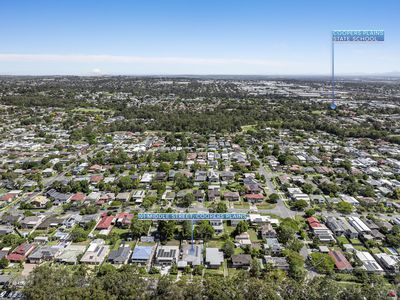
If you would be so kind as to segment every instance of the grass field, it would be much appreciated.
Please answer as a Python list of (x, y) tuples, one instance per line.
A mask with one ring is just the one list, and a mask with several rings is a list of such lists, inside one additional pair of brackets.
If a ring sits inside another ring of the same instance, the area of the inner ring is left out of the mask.
[(276, 204), (266, 203), (262, 203), (260, 204), (256, 204), (257, 208), (260, 209), (264, 210), (269, 209), (271, 209), (275, 208)]
[(348, 244), (350, 243), (348, 239), (347, 238), (343, 236), (339, 236), (338, 238), (337, 236), (337, 240), (342, 243), (344, 244)]
[(234, 204), (234, 208), (241, 209), (249, 209), (250, 206), (248, 202), (238, 201), (240, 202), (235, 202)]
[(207, 242), (207, 247), (214, 248), (222, 248), (222, 247), (224, 243), (224, 241), (220, 240), (211, 240)]
[(350, 239), (351, 244), (356, 245), (362, 245), (361, 241), (359, 239), (355, 238), (356, 239)]
[(250, 236), (250, 240), (253, 242), (255, 242), (259, 241), (257, 234), (257, 233), (254, 229), (250, 228), (247, 232), (248, 232)]

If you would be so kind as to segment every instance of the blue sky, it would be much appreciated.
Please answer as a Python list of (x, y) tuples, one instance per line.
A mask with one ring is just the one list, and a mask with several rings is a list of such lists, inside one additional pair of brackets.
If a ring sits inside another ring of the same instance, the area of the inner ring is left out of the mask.
[(342, 74), (400, 72), (400, 1), (342, 0), (331, 1), (299, 0), (270, 1), (202, 0), (195, 1), (159, 0), (134, 1), (66, 0), (47, 1), (43, 0), (0, 0), (0, 74), (75, 74), (79, 75), (104, 74), (330, 74), (330, 34), (333, 29), (385, 29), (385, 42), (373, 44), (341, 44), (336, 46), (336, 73)]

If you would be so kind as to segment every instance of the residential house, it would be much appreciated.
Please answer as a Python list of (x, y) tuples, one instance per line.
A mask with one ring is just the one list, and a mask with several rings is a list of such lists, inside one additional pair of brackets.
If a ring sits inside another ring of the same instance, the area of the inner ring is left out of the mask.
[(234, 180), (235, 176), (235, 173), (230, 171), (222, 171), (220, 174), (221, 179), (222, 181), (226, 181), (228, 182)]
[(196, 201), (200, 202), (204, 202), (205, 198), (205, 194), (204, 190), (194, 190), (193, 193), (194, 196)]
[(174, 201), (175, 197), (176, 197), (176, 193), (175, 192), (170, 190), (167, 190), (163, 193), (162, 198), (162, 199), (167, 201), (170, 202)]
[(43, 247), (39, 247), (29, 255), (27, 260), (31, 263), (33, 263), (38, 264), (43, 262), (44, 261), (52, 261), (61, 253), (61, 249), (59, 247), (55, 246), (41, 246)]
[(131, 249), (129, 244), (121, 244), (117, 250), (112, 250), (109, 255), (108, 257), (108, 261), (113, 264), (126, 264), (128, 261), (130, 257), (131, 253)]
[(187, 266), (192, 266), (192, 267), (200, 265), (204, 264), (203, 263), (203, 245), (199, 244), (191, 245), (192, 244), (187, 244), (182, 246), (181, 252), (181, 256), (177, 263), (178, 267), (179, 268), (183, 268)]
[(33, 198), (30, 203), (33, 207), (38, 208), (45, 208), (46, 206), (50, 201), (47, 197), (40, 195), (38, 195)]
[(261, 235), (262, 239), (271, 238), (275, 238), (277, 237), (277, 233), (275, 229), (273, 227), (271, 223), (267, 223), (263, 225), (259, 228), (260, 237)]
[(396, 255), (393, 255), (385, 253), (379, 253), (374, 255), (377, 260), (388, 272), (392, 272), (397, 273), (399, 272), (400, 261), (400, 257)]
[(60, 254), (55, 258), (57, 262), (68, 264), (77, 264), (78, 260), (78, 257), (85, 252), (86, 248), (86, 246), (84, 245), (70, 244), (68, 246), (62, 249)]
[(287, 257), (280, 257), (264, 256), (264, 260), (266, 264), (271, 264), (273, 268), (274, 268), (287, 271), (288, 269), (289, 271), (289, 264), (286, 258)]
[(156, 247), (154, 246), (147, 246), (137, 245), (134, 249), (131, 257), (130, 262), (133, 263), (146, 266), (149, 265), (153, 258), (155, 251)]
[(198, 183), (201, 183), (207, 181), (207, 172), (205, 171), (199, 170), (195, 172), (195, 176), (194, 181)]
[(339, 219), (338, 217), (338, 222), (343, 229), (345, 230), (345, 234), (348, 238), (353, 239), (358, 237), (358, 231), (350, 224), (349, 223), (345, 218), (341, 217)]
[(229, 201), (239, 201), (240, 199), (240, 197), (239, 192), (225, 192), (224, 195), (224, 200)]
[(20, 245), (15, 249), (8, 255), (5, 257), (11, 262), (23, 262), (30, 253), (34, 250), (36, 246), (34, 244), (30, 243), (24, 243)]
[(158, 247), (155, 260), (156, 264), (161, 266), (170, 265), (177, 262), (178, 261), (179, 253), (179, 247), (177, 246), (166, 246), (162, 245)]
[(266, 243), (264, 246), (264, 247), (267, 251), (268, 252), (274, 255), (279, 255), (283, 252), (282, 251), (284, 248), (280, 243), (277, 238), (266, 238)]
[(207, 267), (210, 268), (218, 268), (223, 264), (224, 260), (224, 255), (222, 251), (221, 251), (217, 248), (206, 248), (206, 255), (205, 262)]
[(131, 195), (131, 193), (127, 192), (121, 192), (123, 193), (118, 193), (116, 197), (115, 196), (115, 200), (123, 202), (129, 202)]
[(12, 226), (6, 225), (0, 225), (0, 236), (6, 235), (12, 233), (13, 233), (14, 230)]
[(252, 243), (250, 239), (250, 236), (248, 232), (244, 232), (240, 234), (235, 236), (235, 242), (239, 247), (247, 245), (251, 245)]
[(210, 220), (210, 223), (211, 225), (214, 229), (216, 234), (219, 234), (223, 232), (224, 231), (223, 222), (222, 220)]
[(117, 214), (115, 218), (114, 219), (115, 225), (118, 227), (127, 228), (129, 227), (134, 216), (133, 214), (127, 212), (123, 212), (118, 214)]
[(37, 226), (40, 224), (45, 216), (41, 215), (42, 216), (28, 216), (24, 218), (24, 219), (20, 221), (22, 228), (33, 228)]
[(349, 262), (341, 251), (336, 250), (334, 251), (329, 251), (329, 256), (331, 256), (334, 261), (335, 265), (335, 268), (339, 271), (352, 271), (353, 268)]
[(320, 223), (315, 217), (308, 217), (307, 220), (313, 234), (322, 242), (329, 242), (334, 241), (334, 238), (332, 233), (325, 225)]
[(96, 229), (101, 230), (111, 230), (113, 221), (115, 217), (111, 215), (109, 217), (107, 214), (103, 214), (99, 223), (97, 224)]
[(249, 184), (245, 184), (244, 186), (246, 193), (253, 194), (259, 194), (263, 192), (263, 190), (260, 184), (258, 183), (253, 183)]
[(86, 199), (86, 195), (83, 193), (79, 192), (74, 194), (73, 194), (70, 200), (70, 202), (76, 205), (83, 204)]
[(263, 201), (264, 197), (262, 194), (246, 194), (244, 197), (248, 202), (253, 203), (259, 203)]
[(41, 230), (45, 230), (50, 228), (54, 228), (62, 225), (64, 221), (64, 219), (58, 218), (54, 216), (50, 216), (42, 221), (37, 227), (37, 229)]
[(251, 262), (252, 259), (250, 254), (239, 254), (235, 255), (232, 255), (231, 259), (232, 263), (232, 266), (235, 268), (246, 268), (244, 269), (250, 268)]
[(383, 273), (384, 271), (382, 268), (369, 252), (365, 251), (357, 251), (356, 254), (357, 259), (361, 262), (363, 266), (361, 267), (364, 269), (368, 272), (375, 273)]
[(371, 231), (371, 230), (360, 218), (353, 216), (349, 217), (348, 218), (348, 222), (356, 229), (359, 234), (366, 233), (370, 233)]
[(340, 236), (344, 234), (345, 232), (345, 230), (338, 221), (335, 217), (331, 216), (327, 218), (326, 223), (327, 227), (337, 236)]
[(136, 204), (140, 204), (142, 203), (146, 193), (145, 190), (135, 190), (132, 195), (132, 202), (133, 200)]
[(101, 239), (94, 239), (90, 244), (88, 248), (82, 257), (80, 261), (82, 263), (96, 265), (98, 265), (102, 263), (108, 254), (111, 246), (105, 245), (105, 241)]
[(52, 199), (54, 204), (57, 205), (68, 203), (73, 195), (74, 194), (66, 193), (62, 193), (58, 192), (54, 189), (52, 189), (47, 192), (47, 196), (51, 199)]
[(92, 192), (87, 196), (85, 201), (90, 202), (95, 202), (99, 200), (101, 196), (101, 192)]

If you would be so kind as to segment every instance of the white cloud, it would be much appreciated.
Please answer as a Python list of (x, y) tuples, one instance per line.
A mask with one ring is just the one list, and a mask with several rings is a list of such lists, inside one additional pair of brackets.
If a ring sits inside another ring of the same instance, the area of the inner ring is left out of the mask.
[(273, 60), (257, 59), (222, 58), (204, 58), (182, 57), (157, 57), (135, 56), (100, 55), (65, 54), (28, 54), (0, 53), (0, 61), (5, 62), (77, 62), (98, 63), (102, 62), (121, 63), (138, 63), (159, 64), (202, 65), (258, 65), (274, 67), (284, 67), (296, 65), (299, 63), (293, 62), (285, 62)]

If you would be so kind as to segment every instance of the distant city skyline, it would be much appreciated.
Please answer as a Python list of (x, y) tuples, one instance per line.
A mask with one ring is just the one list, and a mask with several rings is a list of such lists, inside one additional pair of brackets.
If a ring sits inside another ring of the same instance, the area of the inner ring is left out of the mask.
[(369, 44), (341, 44), (336, 47), (336, 75), (361, 74), (400, 73), (400, 20), (398, 16), (400, 9), (399, 1), (337, 1), (330, 5), (320, 1), (283, 1), (267, 3), (269, 1), (173, 1), (81, 1), (71, 0), (51, 1), (45, 0), (33, 1), (5, 0), (0, 3), (0, 26), (1, 30), (0, 57), (0, 75), (169, 75), (192, 74), (206, 75), (210, 74), (255, 75), (329, 75), (330, 68), (331, 31), (337, 29), (374, 29), (385, 30), (385, 42)]

